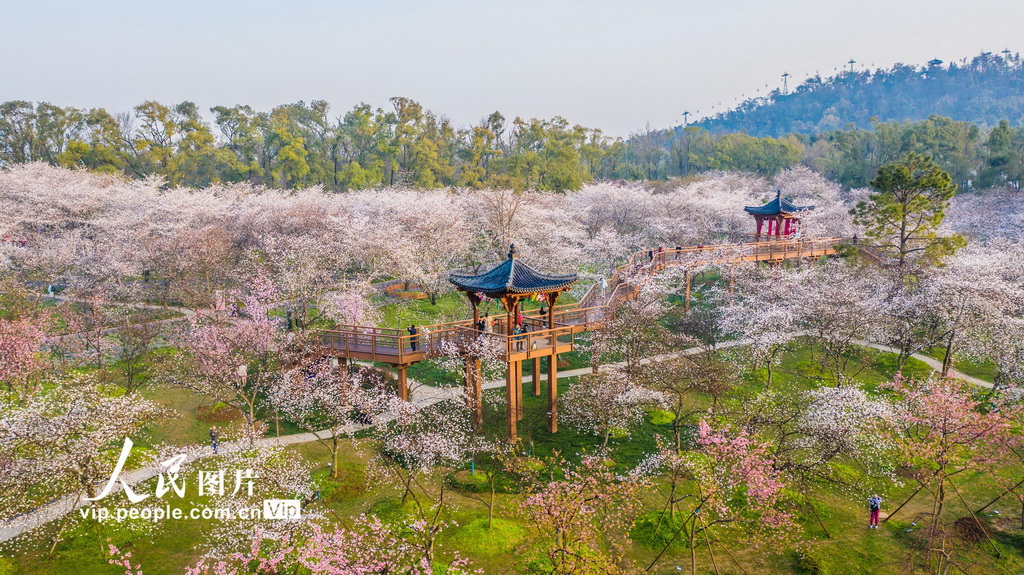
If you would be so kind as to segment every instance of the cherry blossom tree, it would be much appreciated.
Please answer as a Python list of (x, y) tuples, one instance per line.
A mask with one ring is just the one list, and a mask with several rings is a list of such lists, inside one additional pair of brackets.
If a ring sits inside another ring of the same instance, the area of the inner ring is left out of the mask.
[(643, 365), (637, 379), (643, 387), (659, 393), (664, 400), (663, 407), (672, 413), (673, 442), (677, 450), (683, 448), (683, 432), (692, 425), (692, 417), (706, 410), (700, 399), (711, 398), (713, 410), (726, 393), (730, 391), (737, 381), (739, 373), (734, 362), (723, 360), (709, 354), (679, 354), (674, 357)]
[[(4, 488), (0, 493), (0, 517), (8, 519), (53, 499), (70, 495), (76, 502), (79, 497), (95, 497), (97, 486), (110, 475), (118, 447), (130, 436), (165, 412), (154, 403), (132, 395), (115, 395), (92, 374), (77, 374), (47, 382), (46, 390), (28, 397), (21, 403), (7, 401), (0, 403), (0, 459), (3, 463)], [(54, 539), (55, 546), (68, 524), (65, 520)]]
[(910, 469), (917, 487), (910, 497), (895, 508), (884, 521), (889, 521), (901, 511), (907, 503), (925, 491), (930, 497), (929, 510), (918, 513), (917, 521), (926, 524), (922, 534), (928, 542), (923, 559), (925, 563), (939, 569), (953, 561), (953, 554), (945, 544), (947, 525), (945, 518), (948, 497), (952, 494), (975, 523), (981, 524), (957, 487), (957, 476), (965, 472), (989, 470), (1000, 462), (1015, 438), (1011, 434), (1013, 406), (997, 402), (981, 409), (970, 385), (960, 380), (933, 377), (926, 380), (910, 380), (898, 377), (891, 383), (891, 389), (901, 397), (895, 405), (892, 438), (900, 454), (900, 463)]
[(390, 425), (374, 428), (380, 451), (374, 462), (381, 475), (395, 479), (403, 488), (402, 504), (413, 501), (414, 514), (412, 542), (419, 548), (424, 559), (429, 563), (433, 562), (436, 550), (436, 538), (449, 525), (443, 513), (449, 503), (445, 498), (447, 489), (445, 481), (427, 480), (431, 475), (437, 473), (440, 467), (451, 467), (460, 465), (481, 448), (481, 439), (472, 434), (469, 413), (462, 401), (450, 400), (424, 407), (391, 396), (388, 410), (395, 418)]
[(797, 316), (797, 325), (814, 339), (822, 373), (830, 372), (834, 382), (839, 386), (857, 374), (863, 363), (860, 359), (862, 353), (861, 342), (878, 340), (882, 324), (879, 311), (882, 297), (875, 281), (860, 269), (848, 263), (830, 261), (821, 266), (807, 266), (795, 272), (789, 283), (793, 287)]
[(627, 374), (619, 370), (608, 370), (600, 373), (583, 375), (564, 395), (561, 403), (563, 407), (563, 418), (566, 424), (581, 431), (592, 433), (603, 438), (602, 448), (607, 448), (609, 439), (613, 433), (628, 434), (631, 429), (641, 422), (648, 411), (663, 406), (666, 402), (665, 395), (631, 382)]
[(799, 314), (801, 305), (797, 299), (802, 293), (795, 284), (795, 275), (778, 267), (744, 266), (738, 268), (734, 280), (735, 295), (719, 293), (717, 298), (721, 311), (721, 325), (724, 332), (749, 343), (744, 347), (755, 368), (764, 366), (767, 371), (766, 387), (772, 387), (773, 369), (780, 361), (783, 354), (800, 334)]
[(235, 294), (242, 305), (236, 306), (226, 318), (198, 316), (194, 317), (182, 343), (186, 355), (172, 379), (175, 384), (218, 399), (237, 408), (245, 417), (249, 429), (254, 428), (259, 397), (280, 375), (282, 358), (294, 346), (278, 328), (278, 322), (268, 314), (277, 292), (264, 276), (253, 279), (250, 292)]
[[(376, 517), (362, 515), (343, 529), (326, 530), (315, 523), (308, 534), (287, 534), (276, 540), (267, 537), (264, 531), (256, 530), (246, 551), (228, 552), (205, 558), (185, 570), (185, 575), (274, 575), (279, 573), (300, 571), (312, 575), (365, 575), (371, 573), (406, 573), (410, 575), (432, 575), (440, 570), (449, 575), (466, 575), (480, 572), (472, 570), (469, 562), (457, 555), (445, 565), (432, 564), (424, 559), (417, 548), (409, 543), (400, 528), (383, 523)], [(128, 575), (141, 575), (143, 566), (138, 563), (132, 565), (132, 554), (110, 544), (108, 548), (111, 564), (125, 568)]]
[[(764, 541), (785, 534), (793, 528), (793, 518), (781, 505), (784, 483), (771, 455), (770, 446), (743, 429), (736, 430), (726, 427), (715, 429), (704, 419), (697, 425), (696, 450), (679, 452), (674, 449), (662, 449), (638, 467), (646, 473), (666, 472), (674, 478), (665, 510), (685, 502), (688, 509), (680, 526), (648, 567), (653, 568), (672, 544), (683, 534), (689, 542), (691, 573), (696, 573), (698, 537), (702, 538), (709, 551), (709, 556), (717, 572), (718, 564), (713, 549), (712, 539), (719, 541), (713, 530), (743, 531), (756, 540)], [(685, 496), (678, 492), (686, 486), (678, 484), (684, 477), (693, 477)]]
[(633, 298), (611, 303), (612, 308), (603, 328), (592, 335), (592, 361), (596, 364), (613, 357), (624, 361), (626, 374), (636, 374), (644, 358), (680, 348), (685, 338), (675, 335), (659, 322), (668, 313), (667, 292), (663, 286), (649, 278), (638, 277), (630, 281), (629, 289), (635, 293)]
[(123, 314), (117, 326), (107, 335), (108, 347), (112, 361), (111, 370), (118, 372), (117, 383), (124, 389), (126, 394), (131, 394), (154, 379), (156, 372), (163, 361), (163, 356), (155, 352), (162, 343), (164, 336), (164, 327), (158, 321), (142, 321), (133, 323), (129, 314)]
[(624, 559), (620, 533), (631, 525), (638, 512), (643, 491), (647, 486), (646, 476), (638, 474), (620, 476), (609, 470), (601, 458), (584, 458), (580, 464), (575, 466), (555, 461), (548, 463), (564, 469), (564, 478), (551, 481), (523, 500), (521, 509), (536, 537), (534, 544), (545, 560), (545, 569), (558, 574), (581, 573), (626, 573), (632, 571)]
[(893, 410), (886, 400), (871, 397), (855, 386), (840, 387), (824, 387), (804, 392), (776, 391), (764, 393), (743, 404), (734, 419), (745, 421), (748, 429), (773, 445), (774, 465), (790, 488), (799, 495), (824, 532), (829, 533), (817, 512), (815, 495), (820, 487), (854, 493), (865, 498), (871, 494), (865, 492), (896, 481), (894, 466), (896, 447), (888, 434)]
[(0, 380), (7, 388), (8, 396), (27, 399), (31, 393), (33, 376), (42, 369), (41, 348), (44, 341), (44, 333), (37, 320), (29, 317), (16, 320), (0, 319)]
[(287, 371), (268, 391), (269, 401), (284, 417), (315, 436), (318, 442), (331, 452), (331, 477), (340, 478), (339, 461), (343, 438), (371, 422), (383, 412), (390, 394), (381, 380), (358, 371), (351, 373), (346, 369), (334, 368), (329, 361), (322, 360), (318, 363)]
[(933, 311), (938, 323), (936, 339), (945, 349), (943, 373), (948, 374), (955, 356), (963, 354), (984, 357), (1005, 348), (1001, 345), (990, 346), (993, 337), (1006, 332), (996, 326), (1004, 319), (1019, 315), (1024, 273), (1021, 264), (1022, 244), (996, 240), (987, 245), (972, 244), (948, 258), (945, 265), (933, 271), (925, 280), (922, 288), (928, 305)]

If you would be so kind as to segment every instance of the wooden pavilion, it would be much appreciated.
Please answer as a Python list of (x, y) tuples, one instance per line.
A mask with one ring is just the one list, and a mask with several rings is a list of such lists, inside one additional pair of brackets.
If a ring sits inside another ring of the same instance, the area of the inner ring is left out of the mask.
[[(815, 206), (797, 206), (781, 197), (781, 190), (778, 190), (775, 199), (761, 206), (748, 206), (743, 209), (755, 218), (757, 227), (754, 242), (765, 240), (771, 241), (784, 239), (796, 234), (800, 228), (800, 221), (799, 214), (803, 212), (813, 210)], [(768, 223), (766, 233), (762, 234), (763, 224)]]
[[(548, 419), (550, 432), (557, 432), (557, 357), (560, 350), (558, 330), (572, 329), (555, 326), (555, 305), (560, 294), (570, 288), (578, 279), (577, 274), (553, 275), (540, 272), (516, 258), (516, 248), (512, 243), (505, 261), (480, 274), (452, 272), (448, 280), (467, 295), (473, 311), (473, 328), (483, 337), (490, 331), (506, 340), (504, 357), (508, 364), (506, 378), (508, 438), (514, 442), (517, 437), (517, 424), (523, 417), (522, 398), (523, 360), (532, 359), (534, 394), (540, 395), (540, 359), (545, 355), (548, 359)], [(482, 382), (479, 358), (466, 357), (466, 387), (475, 413), (474, 424), (479, 427), (482, 423)], [(501, 301), (506, 314), (505, 320), (496, 322), (492, 329), (479, 330), (480, 317), (479, 306), (485, 297)], [(525, 299), (541, 296), (547, 304), (547, 318), (523, 317), (520, 306)], [(529, 329), (529, 336), (514, 332), (517, 326)]]

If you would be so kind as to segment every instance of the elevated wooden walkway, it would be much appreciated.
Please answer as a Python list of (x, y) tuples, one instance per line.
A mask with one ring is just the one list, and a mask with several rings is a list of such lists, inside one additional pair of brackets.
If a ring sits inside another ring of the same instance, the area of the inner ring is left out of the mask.
[(847, 242), (842, 238), (815, 238), (804, 240), (766, 241), (732, 244), (646, 250), (633, 253), (625, 264), (618, 267), (603, 289), (600, 282), (593, 285), (578, 303), (555, 306), (555, 329), (548, 329), (545, 318), (540, 318), (537, 311), (523, 313), (527, 333), (512, 335), (504, 317), (495, 318), (493, 334), (475, 330), (471, 319), (418, 327), (419, 334), (409, 335), (406, 330), (354, 325), (341, 325), (319, 333), (322, 354), (345, 359), (379, 362), (397, 366), (407, 366), (425, 359), (453, 354), (465, 346), (482, 341), (492, 347), (503, 361), (514, 362), (568, 352), (574, 350), (575, 334), (602, 328), (614, 304), (633, 296), (628, 279), (645, 275), (655, 275), (666, 268), (677, 267), (692, 270), (712, 265), (727, 265), (750, 261), (774, 263), (789, 259), (816, 258), (836, 254), (838, 245)]

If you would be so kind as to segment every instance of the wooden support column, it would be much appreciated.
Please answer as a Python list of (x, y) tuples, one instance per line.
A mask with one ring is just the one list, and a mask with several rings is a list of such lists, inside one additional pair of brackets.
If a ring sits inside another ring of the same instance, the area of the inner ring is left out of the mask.
[(532, 359), (532, 374), (533, 396), (538, 397), (542, 395), (540, 379), (541, 369), (540, 363), (542, 358), (536, 357)]
[[(549, 358), (548, 373), (548, 395), (549, 431), (554, 434), (558, 429), (558, 424), (557, 397), (558, 393), (557, 360), (557, 340), (553, 332), (550, 336), (551, 342), (551, 354)], [(554, 292), (549, 296), (548, 321), (548, 329), (554, 330), (554, 310), (559, 292)]]
[(516, 375), (516, 412), (518, 421), (522, 421), (523, 417), (523, 361), (517, 361), (515, 369)]
[(684, 311), (688, 312), (690, 310), (691, 288), (691, 272), (688, 268), (685, 272), (685, 294)]
[(509, 442), (514, 443), (517, 441), (517, 425), (518, 419), (515, 398), (515, 388), (516, 386), (514, 372), (516, 362), (509, 361), (506, 376), (506, 385), (507, 407), (506, 413), (507, 425), (507, 434)]
[(730, 296), (734, 295), (735, 268), (730, 265), (729, 272), (728, 293)]
[(397, 365), (398, 381), (398, 389), (399, 397), (404, 401), (409, 401), (409, 393), (407, 377), (407, 365)]

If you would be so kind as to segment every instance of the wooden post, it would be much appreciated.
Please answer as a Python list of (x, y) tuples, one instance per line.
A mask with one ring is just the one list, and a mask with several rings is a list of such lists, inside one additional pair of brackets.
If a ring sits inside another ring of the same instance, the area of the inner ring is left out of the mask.
[(542, 394), (540, 381), (541, 365), (540, 367), (541, 357), (535, 357), (532, 361), (532, 373), (533, 395), (538, 398)]
[(509, 361), (506, 376), (507, 414), (507, 434), (509, 442), (513, 443), (517, 441), (517, 410), (515, 400), (515, 387), (516, 387), (514, 374), (515, 362)]
[(523, 362), (518, 360), (515, 364), (516, 380), (516, 389), (515, 393), (516, 399), (516, 406), (517, 420), (522, 422), (523, 416)]
[(735, 268), (731, 265), (729, 269), (729, 274), (728, 293), (730, 296), (734, 295)]
[(688, 268), (685, 272), (685, 296), (684, 311), (687, 312), (690, 310), (691, 288), (691, 272)]
[[(558, 429), (557, 406), (558, 383), (557, 372), (557, 342), (555, 334), (552, 331), (550, 335), (551, 345), (551, 354), (549, 358), (548, 373), (548, 401), (549, 423), (549, 431), (554, 434)], [(548, 323), (549, 330), (554, 330), (554, 310), (559, 292), (554, 292), (549, 296)]]
[(404, 401), (409, 401), (409, 392), (407, 378), (407, 366), (403, 365), (397, 366), (398, 378), (398, 385), (399, 397)]

